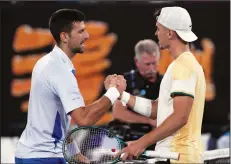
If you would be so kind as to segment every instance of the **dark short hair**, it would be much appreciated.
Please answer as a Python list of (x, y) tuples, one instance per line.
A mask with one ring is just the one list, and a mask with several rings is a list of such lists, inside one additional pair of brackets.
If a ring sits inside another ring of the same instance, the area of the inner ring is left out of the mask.
[(85, 16), (82, 12), (75, 9), (60, 9), (53, 13), (49, 20), (49, 28), (52, 35), (58, 44), (60, 43), (60, 33), (63, 32), (71, 32), (71, 31), (73, 27), (72, 23), (75, 21), (80, 21), (80, 22), (85, 20)]

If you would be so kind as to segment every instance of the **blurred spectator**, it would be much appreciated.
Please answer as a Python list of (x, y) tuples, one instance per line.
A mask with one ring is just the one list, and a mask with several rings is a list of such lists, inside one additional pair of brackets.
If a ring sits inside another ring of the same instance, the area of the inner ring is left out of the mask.
[(217, 141), (217, 148), (220, 149), (225, 148), (229, 148), (230, 146), (229, 147), (230, 140), (229, 142), (230, 138), (230, 131), (227, 132), (220, 137)]
[[(225, 148), (229, 148), (230, 132), (230, 124), (226, 124), (228, 125), (225, 125), (221, 127), (219, 127), (219, 128), (215, 126), (215, 127), (213, 126), (209, 129), (211, 129), (210, 131), (211, 135), (208, 141), (208, 150), (211, 150)], [(228, 120), (230, 120), (230, 114), (228, 114)]]

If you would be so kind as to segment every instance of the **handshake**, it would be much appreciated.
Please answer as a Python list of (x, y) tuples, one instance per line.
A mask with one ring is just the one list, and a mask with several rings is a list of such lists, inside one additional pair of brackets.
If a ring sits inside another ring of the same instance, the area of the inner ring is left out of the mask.
[(108, 75), (105, 80), (104, 83), (105, 89), (107, 90), (112, 87), (115, 87), (119, 92), (121, 96), (123, 92), (125, 90), (126, 90), (127, 85), (126, 83), (126, 79), (125, 81), (124, 76), (120, 75), (119, 75), (113, 74), (115, 75)]

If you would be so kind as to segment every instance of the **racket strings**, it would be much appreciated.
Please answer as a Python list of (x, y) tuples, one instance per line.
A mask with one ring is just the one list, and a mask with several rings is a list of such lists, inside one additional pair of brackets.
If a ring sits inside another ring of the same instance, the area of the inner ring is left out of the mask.
[[(112, 150), (113, 149), (119, 150), (121, 146), (117, 139), (115, 138), (106, 131), (101, 130), (96, 128), (88, 128), (84, 129), (80, 129), (72, 133), (69, 137), (69, 141), (71, 141), (69, 144), (67, 143), (65, 151), (66, 158), (69, 159), (68, 162), (79, 164), (84, 163), (92, 163), (90, 164), (98, 163), (96, 164), (111, 162), (114, 160), (114, 154), (116, 154), (112, 152)], [(68, 148), (68, 145), (72, 145), (70, 146)]]

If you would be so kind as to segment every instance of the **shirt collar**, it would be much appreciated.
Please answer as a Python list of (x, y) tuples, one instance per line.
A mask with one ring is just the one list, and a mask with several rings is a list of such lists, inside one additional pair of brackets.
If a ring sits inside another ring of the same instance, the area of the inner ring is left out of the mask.
[(57, 55), (56, 55), (60, 60), (60, 61), (69, 67), (67, 68), (71, 70), (75, 69), (72, 62), (62, 49), (60, 49), (56, 44), (55, 47), (53, 49), (54, 53), (55, 51)]

